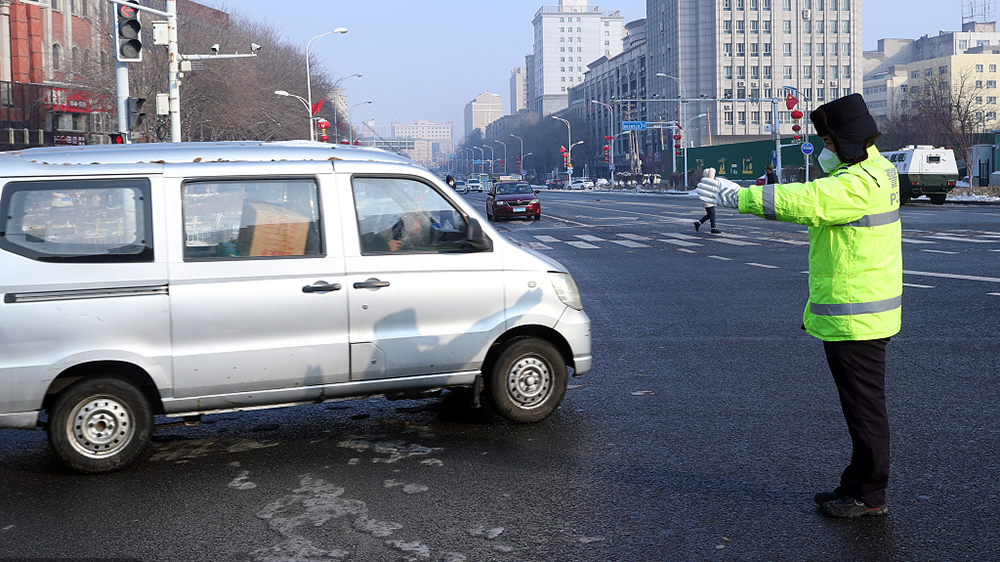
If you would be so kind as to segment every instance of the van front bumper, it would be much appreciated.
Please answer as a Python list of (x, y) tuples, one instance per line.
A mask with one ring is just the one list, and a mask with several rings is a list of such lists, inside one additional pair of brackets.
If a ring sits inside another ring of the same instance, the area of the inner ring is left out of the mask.
[(585, 312), (566, 307), (566, 309), (554, 327), (567, 341), (572, 351), (574, 375), (581, 375), (590, 371), (592, 362), (591, 345), (591, 321)]

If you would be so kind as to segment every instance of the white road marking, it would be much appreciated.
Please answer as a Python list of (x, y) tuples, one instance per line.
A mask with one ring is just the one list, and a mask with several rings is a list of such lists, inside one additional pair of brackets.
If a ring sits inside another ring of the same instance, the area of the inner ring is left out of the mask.
[(582, 241), (567, 241), (566, 244), (581, 249), (598, 249), (601, 247)]
[(762, 264), (751, 262), (746, 262), (746, 266), (747, 265), (764, 268), (774, 269), (778, 269), (780, 267), (770, 265)]
[(996, 296), (1000, 297), (1000, 293), (987, 293), (987, 294), (992, 296)]
[(639, 243), (631, 240), (611, 240), (609, 241), (626, 247), (633, 248), (648, 248), (651, 246), (644, 244)]
[(707, 257), (714, 259), (726, 261), (732, 261), (732, 258), (714, 255), (710, 255)]
[(551, 247), (541, 243), (534, 242), (530, 242), (528, 246), (532, 249), (539, 250), (549, 250), (553, 249)]
[(974, 243), (994, 243), (997, 241), (991, 240), (985, 240), (966, 237), (943, 234), (939, 234), (935, 235), (929, 236), (927, 238), (949, 241), (954, 241)]
[(903, 283), (903, 286), (916, 288), (931, 289), (936, 288), (933, 286), (923, 285), (917, 284), (907, 283)]
[(618, 234), (618, 236), (632, 240), (639, 241), (647, 241), (651, 240), (651, 238), (643, 236), (627, 233), (621, 233), (623, 234)]
[(533, 237), (542, 242), (547, 242), (551, 243), (556, 242), (560, 242), (562, 241), (558, 239), (551, 236), (545, 235), (537, 235)]
[(677, 233), (659, 233), (664, 236), (675, 238), (683, 240), (699, 240), (700, 238), (696, 236), (689, 235)]
[(702, 246), (702, 244), (681, 240), (667, 239), (662, 239), (658, 240), (665, 243), (688, 247), (695, 246)]
[(794, 245), (802, 246), (806, 246), (810, 245), (808, 241), (780, 239), (767, 237), (758, 237), (759, 241), (760, 240), (783, 243)]
[(575, 235), (576, 237), (588, 242), (601, 242), (605, 241), (604, 239), (591, 235)]
[(928, 249), (924, 249), (923, 252), (934, 253), (953, 255), (957, 254), (960, 252), (948, 251), (940, 250)]
[(913, 244), (937, 244), (937, 242), (930, 241), (926, 240), (921, 240), (910, 238), (903, 237), (905, 238), (900, 238), (902, 242)]
[(963, 280), (980, 281), (996, 283), (1000, 283), (1000, 278), (953, 274), (904, 270), (903, 271), (904, 274), (921, 276), (945, 278)]
[(723, 243), (738, 246), (750, 246), (761, 245), (754, 242), (749, 242), (740, 240), (721, 237), (716, 236), (708, 239)]
[(695, 253), (698, 253), (694, 251), (684, 248), (677, 248), (677, 250), (682, 252), (694, 254)]

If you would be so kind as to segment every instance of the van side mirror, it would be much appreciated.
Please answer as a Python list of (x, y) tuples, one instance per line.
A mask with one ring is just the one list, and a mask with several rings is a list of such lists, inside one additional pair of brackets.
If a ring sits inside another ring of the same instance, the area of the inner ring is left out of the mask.
[(480, 223), (474, 218), (470, 217), (468, 222), (467, 233), (467, 242), (468, 246), (477, 251), (493, 251), (493, 246), (492, 241), (484, 232)]

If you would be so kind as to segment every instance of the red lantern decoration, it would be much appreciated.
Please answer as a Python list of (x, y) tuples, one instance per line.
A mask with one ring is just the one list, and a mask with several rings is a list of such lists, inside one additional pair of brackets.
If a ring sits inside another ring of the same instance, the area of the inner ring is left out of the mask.
[(680, 149), (681, 147), (682, 146), (678, 143), (679, 144), (675, 144), (675, 147), (676, 149)]
[(790, 115), (794, 119), (801, 119), (804, 115), (802, 111), (798, 110), (793, 110)]
[(681, 140), (682, 138), (683, 137), (679, 134), (675, 134), (673, 137), (674, 140), (677, 141)]
[(330, 123), (328, 120), (324, 119), (319, 119), (316, 124), (319, 129), (324, 130), (330, 127)]
[(793, 140), (797, 140), (796, 141), (800, 140), (800, 137), (797, 135), (796, 134), (793, 138)]
[(318, 137), (321, 142), (326, 142), (329, 140), (329, 136), (325, 134), (323, 134)]
[(801, 127), (797, 124), (796, 124), (792, 126), (792, 130), (796, 132), (796, 133), (801, 130)]

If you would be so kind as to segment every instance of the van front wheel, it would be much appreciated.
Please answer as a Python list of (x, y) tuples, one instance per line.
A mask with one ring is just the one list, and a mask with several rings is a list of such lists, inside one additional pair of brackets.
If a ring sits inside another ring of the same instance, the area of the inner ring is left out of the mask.
[(116, 377), (98, 377), (83, 380), (69, 387), (57, 397), (51, 410), (48, 428), (49, 441), (59, 459), (73, 470), (84, 473), (105, 473), (117, 470), (131, 463), (145, 450), (151, 439), (153, 424), (153, 415), (147, 399), (135, 385)]
[(490, 401), (497, 413), (513, 423), (532, 423), (546, 418), (558, 408), (565, 394), (567, 386), (567, 371), (565, 362), (559, 352), (548, 342), (535, 338), (524, 338), (513, 341), (501, 354), (495, 364), (489, 381)]

